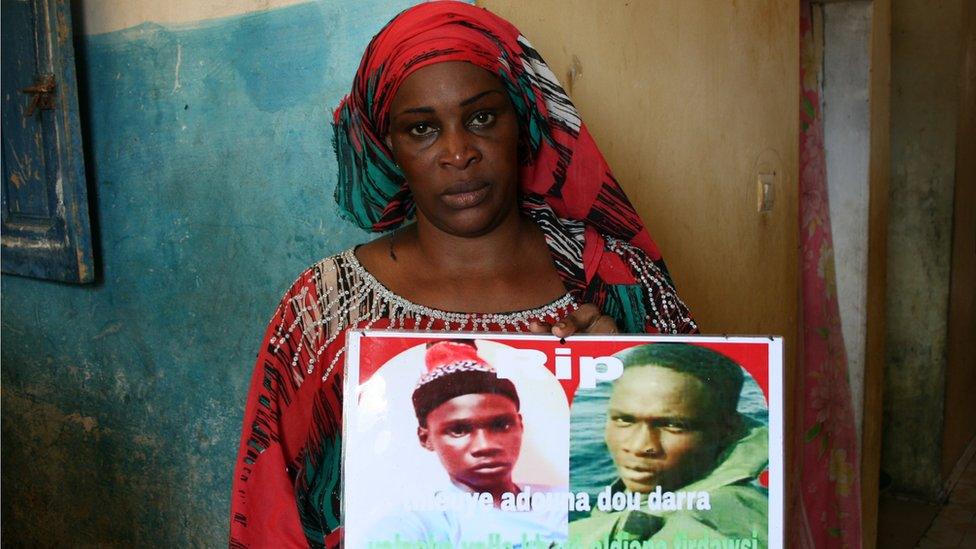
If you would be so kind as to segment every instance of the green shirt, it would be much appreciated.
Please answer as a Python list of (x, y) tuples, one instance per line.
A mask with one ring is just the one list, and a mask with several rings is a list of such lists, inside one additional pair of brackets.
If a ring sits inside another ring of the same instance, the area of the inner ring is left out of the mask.
[[(705, 477), (677, 490), (684, 492), (708, 492), (710, 509), (654, 510), (650, 510), (647, 503), (648, 495), (641, 494), (641, 511), (601, 511), (595, 508), (590, 516), (570, 523), (570, 539), (572, 546), (587, 549), (601, 548), (609, 549), (614, 541), (642, 541), (641, 548), (734, 547), (738, 549), (753, 549), (768, 546), (767, 517), (768, 495), (766, 490), (754, 483), (756, 478), (768, 465), (768, 428), (745, 419), (743, 435), (724, 452), (717, 466)], [(618, 480), (610, 490), (623, 491), (623, 484)], [(632, 547), (628, 545), (617, 544), (612, 547)]]

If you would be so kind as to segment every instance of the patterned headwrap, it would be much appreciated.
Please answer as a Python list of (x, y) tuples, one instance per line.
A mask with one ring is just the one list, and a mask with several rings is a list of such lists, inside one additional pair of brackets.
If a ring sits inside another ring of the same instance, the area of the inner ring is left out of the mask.
[(426, 373), (421, 376), (413, 393), (412, 399), (419, 424), (425, 427), (428, 414), (442, 404), (456, 397), (469, 394), (497, 394), (512, 400), (517, 410), (521, 404), (514, 385), (510, 380), (498, 377), (496, 369), (478, 355), (475, 343), (469, 340), (447, 340), (429, 343), (425, 356)]
[(413, 198), (384, 140), (389, 124), (389, 109), (395, 93), (406, 78), (416, 70), (435, 63), (464, 60), (497, 75), (507, 91), (518, 116), (523, 157), (519, 175), (521, 196), (544, 200), (560, 218), (584, 221), (587, 229), (583, 258), (587, 281), (595, 274), (604, 249), (603, 234), (641, 248), (653, 262), (660, 260), (660, 254), (637, 213), (621, 189), (573, 105), (545, 61), (513, 25), (482, 8), (459, 2), (446, 0), (420, 4), (399, 14), (371, 40), (354, 79), (352, 90), (334, 112), (334, 143), (339, 169), (335, 198), (342, 211), (362, 228), (378, 232), (396, 228), (413, 213)]

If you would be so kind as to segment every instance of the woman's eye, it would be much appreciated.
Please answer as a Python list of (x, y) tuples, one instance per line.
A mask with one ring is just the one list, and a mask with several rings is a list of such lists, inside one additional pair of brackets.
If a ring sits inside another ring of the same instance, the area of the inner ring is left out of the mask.
[(425, 123), (418, 123), (409, 128), (409, 132), (412, 136), (423, 137), (428, 135), (434, 131), (433, 127)]
[(477, 127), (483, 127), (490, 126), (495, 120), (495, 114), (490, 112), (478, 112), (471, 120), (471, 125)]

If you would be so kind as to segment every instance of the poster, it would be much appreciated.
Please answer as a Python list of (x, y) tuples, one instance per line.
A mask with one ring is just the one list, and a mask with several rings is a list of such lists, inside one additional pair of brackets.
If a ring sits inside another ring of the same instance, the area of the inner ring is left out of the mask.
[(782, 339), (764, 337), (657, 336), (575, 336), (566, 340), (544, 335), (350, 331), (344, 385), (343, 504), (345, 546), (354, 549), (445, 548), (578, 548), (585, 549), (734, 547), (738, 549), (782, 547), (784, 511)]

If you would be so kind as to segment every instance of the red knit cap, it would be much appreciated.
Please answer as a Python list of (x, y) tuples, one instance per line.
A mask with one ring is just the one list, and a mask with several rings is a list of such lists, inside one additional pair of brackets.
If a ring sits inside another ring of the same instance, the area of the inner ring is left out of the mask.
[(470, 394), (498, 394), (506, 397), (513, 401), (518, 409), (520, 402), (513, 383), (507, 379), (499, 378), (495, 369), (478, 355), (474, 340), (444, 340), (428, 343), (425, 357), (426, 373), (419, 379), (412, 398), (419, 423), (425, 426), (427, 415), (441, 404), (459, 396)]

